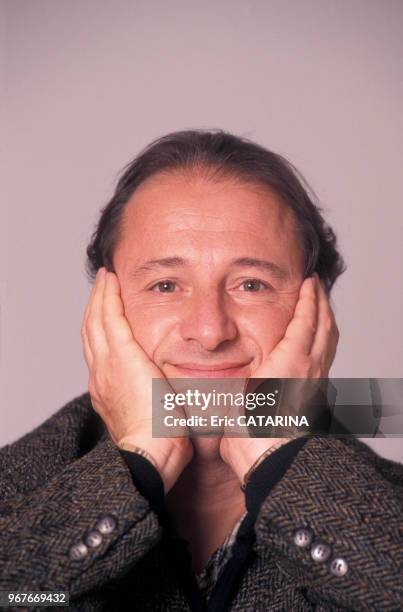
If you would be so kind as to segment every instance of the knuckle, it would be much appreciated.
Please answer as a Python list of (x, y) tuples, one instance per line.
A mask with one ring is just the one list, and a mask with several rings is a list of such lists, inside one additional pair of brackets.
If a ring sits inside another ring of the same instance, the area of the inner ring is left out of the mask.
[(310, 333), (313, 335), (317, 332), (316, 331), (317, 328), (314, 322), (308, 322), (307, 325), (307, 327)]
[(323, 366), (318, 365), (314, 367), (311, 372), (310, 375), (312, 378), (321, 378), (323, 374), (324, 370), (324, 366)]

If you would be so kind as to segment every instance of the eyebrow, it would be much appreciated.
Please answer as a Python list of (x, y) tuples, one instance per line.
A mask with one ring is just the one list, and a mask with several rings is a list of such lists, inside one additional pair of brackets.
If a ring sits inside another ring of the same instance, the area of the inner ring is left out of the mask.
[(267, 260), (260, 259), (247, 257), (241, 257), (231, 261), (231, 265), (242, 267), (252, 267), (268, 272), (272, 274), (280, 280), (287, 280), (290, 278), (290, 274), (288, 270), (286, 270), (277, 264), (271, 261)]
[(177, 256), (173, 256), (159, 259), (146, 261), (146, 262), (132, 272), (132, 276), (139, 276), (142, 272), (153, 271), (159, 268), (167, 268), (180, 267), (190, 263), (189, 261)]
[[(280, 280), (288, 280), (290, 277), (290, 273), (272, 261), (248, 257), (240, 257), (230, 261), (231, 266), (247, 268), (256, 268), (272, 274)], [(137, 276), (144, 272), (153, 271), (159, 268), (169, 268), (182, 267), (190, 264), (190, 261), (181, 257), (175, 256), (147, 261), (132, 272), (132, 276)]]

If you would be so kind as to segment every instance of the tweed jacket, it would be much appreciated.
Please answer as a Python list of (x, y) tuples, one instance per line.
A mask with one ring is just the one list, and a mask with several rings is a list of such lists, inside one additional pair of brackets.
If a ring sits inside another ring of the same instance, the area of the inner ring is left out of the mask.
[[(33, 431), (0, 450), (0, 590), (69, 591), (71, 610), (97, 612), (112, 610), (185, 611), (190, 609), (177, 564), (178, 552), (166, 537), (157, 513), (135, 487), (129, 468), (92, 409), (89, 393), (84, 393), (67, 404)], [(251, 556), (234, 595), (230, 609), (236, 611), (358, 611), (403, 610), (403, 465), (381, 458), (365, 444), (353, 438), (324, 438), (313, 436), (300, 450), (285, 474), (264, 499), (254, 525), (255, 539)], [(340, 577), (331, 572), (328, 563), (314, 561), (311, 548), (296, 545), (295, 532), (304, 528), (313, 534), (313, 543), (325, 543), (332, 551), (332, 558), (343, 558), (348, 564), (348, 572)], [(102, 538), (86, 555), (71, 555), (72, 547), (101, 524)]]

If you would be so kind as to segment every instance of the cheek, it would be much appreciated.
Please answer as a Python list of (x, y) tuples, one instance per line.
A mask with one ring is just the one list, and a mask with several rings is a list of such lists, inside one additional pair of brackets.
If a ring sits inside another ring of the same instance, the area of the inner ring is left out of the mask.
[(123, 296), (123, 300), (125, 307), (125, 315), (128, 320), (135, 339), (140, 345), (150, 358), (154, 360), (155, 353), (169, 335), (176, 319), (173, 315), (169, 315), (166, 311), (163, 317), (161, 311), (157, 308), (150, 307), (150, 305), (130, 303), (129, 299), (126, 304)]
[(246, 333), (254, 342), (259, 348), (261, 355), (261, 359), (264, 360), (283, 337), (287, 327), (293, 315), (294, 305), (267, 305), (261, 308), (255, 308), (252, 316), (244, 315), (242, 325)]

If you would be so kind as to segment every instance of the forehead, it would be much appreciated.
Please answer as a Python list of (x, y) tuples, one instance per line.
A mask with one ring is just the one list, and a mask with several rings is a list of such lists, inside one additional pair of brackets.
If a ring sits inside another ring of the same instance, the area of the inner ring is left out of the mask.
[(266, 187), (229, 178), (212, 179), (205, 175), (186, 173), (172, 172), (156, 175), (146, 181), (138, 188), (126, 206), (123, 214), (120, 239), (117, 252), (124, 250), (125, 255), (135, 259), (166, 256), (184, 249), (188, 253), (193, 250), (205, 256), (246, 255), (260, 257), (268, 255), (291, 259), (290, 264), (298, 264), (301, 254), (294, 215), (273, 191)]

